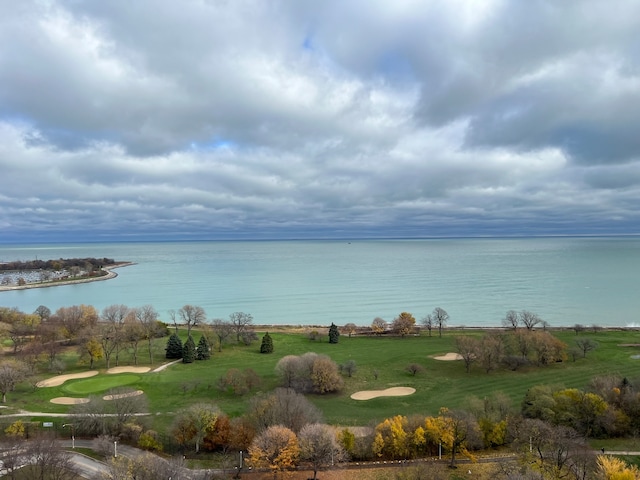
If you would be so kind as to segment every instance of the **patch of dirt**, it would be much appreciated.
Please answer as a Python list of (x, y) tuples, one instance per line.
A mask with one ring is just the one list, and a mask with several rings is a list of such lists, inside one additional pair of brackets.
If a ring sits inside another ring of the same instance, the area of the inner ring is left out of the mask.
[(452, 352), (439, 356), (434, 356), (433, 358), (440, 361), (449, 361), (462, 360), (463, 358), (460, 354)]
[(117, 366), (119, 367), (114, 367), (109, 369), (106, 373), (108, 374), (131, 373), (146, 373), (152, 370), (148, 367), (121, 366)]
[(383, 390), (378, 390), (360, 391), (355, 393), (351, 395), (351, 398), (355, 400), (367, 400), (379, 397), (390, 396), (406, 396), (415, 393), (415, 388), (409, 387), (394, 387)]
[(99, 373), (96, 369), (91, 371), (83, 372), (79, 373), (71, 374), (60, 375), (52, 378), (41, 381), (36, 384), (37, 387), (51, 387), (58, 386), (62, 385), (65, 381), (75, 379), (92, 377)]
[(71, 405), (88, 403), (91, 400), (87, 398), (59, 397), (57, 397), (50, 400), (50, 403), (58, 404), (63, 405)]
[(107, 401), (123, 398), (125, 398), (137, 396), (142, 395), (144, 392), (141, 390), (137, 390), (137, 391), (120, 394), (112, 395), (107, 395), (103, 396), (103, 399)]

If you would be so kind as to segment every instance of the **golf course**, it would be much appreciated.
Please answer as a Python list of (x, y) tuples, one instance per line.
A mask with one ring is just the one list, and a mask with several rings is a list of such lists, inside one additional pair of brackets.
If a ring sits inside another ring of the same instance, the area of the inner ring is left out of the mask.
[[(4, 415), (20, 411), (66, 413), (70, 406), (50, 402), (57, 397), (80, 398), (105, 395), (112, 388), (125, 387), (144, 392), (158, 429), (169, 424), (173, 414), (197, 402), (213, 402), (230, 417), (244, 415), (251, 397), (258, 392), (267, 392), (279, 386), (280, 379), (275, 370), (276, 363), (285, 355), (300, 355), (310, 351), (327, 355), (338, 364), (353, 361), (355, 369), (350, 376), (344, 375), (344, 386), (340, 393), (307, 396), (321, 410), (327, 423), (346, 426), (368, 425), (394, 415), (435, 415), (441, 407), (456, 408), (465, 406), (471, 396), (481, 398), (499, 391), (512, 400), (514, 406), (518, 407), (528, 388), (537, 385), (548, 385), (570, 388), (584, 388), (594, 376), (615, 374), (630, 379), (640, 378), (640, 360), (636, 357), (640, 350), (640, 332), (628, 329), (582, 332), (580, 338), (589, 337), (598, 347), (587, 354), (544, 366), (527, 366), (514, 371), (503, 368), (488, 373), (472, 365), (469, 374), (455, 354), (455, 338), (462, 335), (479, 336), (485, 333), (479, 330), (452, 330), (445, 331), (442, 337), (423, 334), (412, 336), (341, 336), (338, 344), (330, 344), (324, 336), (312, 341), (304, 332), (271, 331), (275, 351), (270, 354), (259, 354), (259, 345), (222, 345), (222, 352), (214, 351), (211, 359), (188, 364), (176, 363), (160, 371), (150, 371), (168, 362), (163, 356), (167, 338), (155, 340), (156, 361), (152, 366), (141, 357), (137, 366), (133, 366), (131, 357), (125, 349), (120, 354), (119, 365), (121, 373), (106, 374), (106, 369), (96, 368), (97, 373), (87, 378), (71, 378), (58, 385), (36, 388), (32, 382), (23, 382), (10, 394)], [(253, 370), (261, 382), (244, 395), (218, 389), (218, 382), (230, 369)], [(87, 367), (79, 359), (74, 349), (70, 348), (61, 354), (67, 366), (66, 374), (87, 374)], [(351, 396), (364, 391), (382, 391), (395, 388), (410, 389), (411, 394), (393, 395), (372, 395), (370, 399), (358, 400)], [(552, 333), (570, 347), (578, 338), (572, 330), (557, 330)], [(411, 363), (421, 367), (415, 374), (406, 370)], [(196, 339), (201, 334), (195, 330), (191, 332)], [(40, 383), (53, 376), (39, 378)], [(264, 333), (258, 326), (258, 337)]]

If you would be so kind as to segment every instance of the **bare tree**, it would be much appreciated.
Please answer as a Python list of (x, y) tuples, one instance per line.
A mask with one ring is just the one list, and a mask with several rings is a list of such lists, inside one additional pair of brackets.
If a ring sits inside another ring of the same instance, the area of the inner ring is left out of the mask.
[(2, 451), (2, 468), (6, 473), (8, 479), (15, 480), (17, 477), (17, 471), (25, 465), (28, 461), (28, 454), (25, 447), (25, 440), (23, 435), (9, 435), (2, 439), (2, 443), (0, 443), (0, 451)]
[(235, 332), (237, 342), (239, 343), (244, 332), (251, 329), (253, 323), (253, 319), (252, 315), (242, 312), (235, 312), (230, 315), (230, 322), (233, 328), (234, 334)]
[(26, 457), (31, 465), (31, 475), (29, 478), (39, 479), (66, 480), (71, 480), (79, 477), (74, 471), (70, 453), (64, 450), (56, 441), (55, 436), (42, 434), (24, 443), (27, 453)]
[(439, 337), (442, 337), (442, 331), (444, 327), (446, 327), (447, 323), (449, 320), (449, 314), (443, 309), (439, 307), (436, 307), (432, 314), (434, 324), (438, 329), (439, 333)]
[(459, 354), (462, 358), (464, 362), (467, 374), (469, 373), (471, 364), (477, 360), (479, 353), (479, 343), (477, 339), (473, 337), (469, 336), (457, 336), (455, 339), (456, 349)]
[(347, 323), (343, 328), (343, 333), (347, 334), (350, 339), (352, 335), (352, 334), (356, 333), (357, 329), (357, 326), (353, 323)]
[(506, 314), (504, 319), (502, 320), (502, 324), (505, 328), (509, 328), (515, 330), (519, 327), (519, 317), (517, 312), (513, 310), (509, 310)]
[[(174, 457), (168, 460), (157, 455), (149, 453), (145, 453), (132, 458), (120, 457), (116, 458), (112, 458), (107, 462), (108, 472), (104, 478), (106, 480), (130, 480), (128, 479), (143, 480), (177, 479), (186, 477), (183, 456)], [(135, 472), (135, 476), (131, 476), (131, 472)]]
[(281, 379), (281, 385), (286, 388), (295, 388), (297, 379), (300, 374), (302, 365), (299, 357), (294, 355), (288, 355), (281, 358), (276, 365), (275, 369)]
[(541, 323), (543, 321), (536, 314), (526, 310), (522, 310), (519, 315), (520, 321), (528, 330), (534, 330), (535, 326)]
[(98, 321), (98, 314), (94, 307), (83, 305), (78, 305), (69, 307), (62, 307), (56, 310), (55, 314), (50, 317), (49, 321), (54, 322), (61, 325), (63, 333), (70, 343), (74, 343), (79, 337), (82, 331), (96, 325)]
[(371, 326), (372, 330), (376, 335), (380, 335), (384, 333), (386, 331), (387, 327), (387, 322), (383, 319), (379, 317), (375, 317), (373, 321)]
[(27, 370), (26, 366), (22, 362), (14, 361), (3, 361), (0, 365), (0, 393), (2, 396), (2, 403), (6, 403), (6, 394), (11, 391), (13, 391), (16, 385), (25, 379)]
[(203, 308), (198, 306), (186, 305), (178, 310), (178, 314), (182, 323), (187, 326), (187, 336), (190, 336), (191, 329), (196, 326), (206, 321), (206, 314)]
[(322, 421), (322, 414), (319, 409), (308, 400), (304, 395), (297, 393), (291, 389), (278, 388), (273, 393), (265, 395), (258, 395), (251, 399), (249, 417), (256, 430), (260, 432), (273, 425), (282, 425), (298, 433), (306, 424), (313, 423), (317, 423)]
[(220, 319), (214, 319), (212, 326), (214, 332), (217, 339), (218, 347), (218, 351), (221, 352), (223, 343), (230, 337), (233, 332), (233, 326), (230, 322)]
[(158, 314), (154, 307), (150, 305), (146, 305), (135, 309), (135, 316), (143, 331), (143, 338), (147, 340), (147, 344), (150, 364), (153, 365), (153, 340), (161, 333), (160, 326), (158, 322)]
[(145, 394), (127, 387), (118, 387), (108, 391), (106, 396), (107, 400), (108, 412), (113, 414), (115, 433), (120, 434), (124, 425), (131, 421), (141, 413), (145, 413), (149, 411), (147, 398)]
[(340, 371), (346, 373), (349, 378), (351, 378), (354, 373), (356, 372), (357, 368), (357, 366), (355, 360), (351, 359), (346, 362), (345, 363), (340, 365)]
[(582, 353), (584, 359), (586, 358), (586, 354), (590, 351), (594, 350), (598, 347), (598, 343), (590, 339), (586, 338), (580, 338), (576, 340), (576, 344)]
[(125, 319), (129, 314), (129, 307), (121, 305), (111, 305), (103, 309), (101, 316), (102, 323), (101, 330), (102, 336), (101, 341), (106, 362), (107, 370), (110, 366), (111, 355), (115, 352), (115, 362), (117, 367), (119, 363), (119, 353), (123, 343), (123, 331)]
[(410, 363), (405, 369), (407, 372), (414, 376), (418, 373), (424, 370), (424, 369), (420, 364), (414, 363)]
[(74, 422), (77, 432), (90, 435), (118, 435), (122, 432), (124, 425), (130, 422), (141, 414), (148, 412), (148, 404), (146, 396), (128, 388), (121, 387), (110, 390), (106, 396), (90, 396), (87, 403), (74, 405), (71, 409), (71, 413), (75, 416)]
[(428, 313), (428, 315), (424, 317), (421, 321), (422, 325), (428, 330), (428, 334), (430, 338), (432, 335), (432, 331), (434, 324), (434, 320), (432, 315)]
[(488, 334), (479, 341), (478, 360), (485, 372), (488, 373), (493, 370), (496, 369), (504, 357), (504, 348), (501, 336)]
[(343, 448), (338, 442), (333, 428), (323, 424), (314, 423), (305, 425), (300, 431), (298, 438), (301, 460), (308, 462), (311, 466), (314, 473), (313, 479), (317, 479), (317, 471), (324, 466), (329, 465), (333, 465), (346, 460), (347, 455)]
[(36, 314), (42, 319), (40, 320), (48, 320), (51, 315), (51, 310), (47, 307), (43, 305), (39, 305), (34, 312)]
[(122, 333), (123, 339), (130, 347), (133, 358), (134, 365), (138, 366), (138, 354), (140, 342), (145, 339), (146, 333), (142, 324), (137, 320), (135, 311), (131, 311), (125, 320)]

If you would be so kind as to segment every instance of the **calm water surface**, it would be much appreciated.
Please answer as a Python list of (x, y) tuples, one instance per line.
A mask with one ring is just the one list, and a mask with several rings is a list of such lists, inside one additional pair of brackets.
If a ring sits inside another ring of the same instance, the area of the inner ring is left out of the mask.
[(81, 257), (108, 257), (120, 261), (133, 261), (136, 265), (119, 269), (117, 279), (76, 285), (5, 292), (0, 292), (0, 305), (31, 312), (42, 304), (54, 310), (62, 306), (89, 304), (100, 310), (109, 305), (121, 303), (132, 307), (153, 304), (164, 320), (168, 320), (167, 312), (187, 304), (203, 306), (209, 318), (227, 318), (230, 313), (240, 311), (252, 313), (257, 324), (343, 324), (349, 322), (368, 326), (376, 315), (390, 321), (402, 311), (410, 311), (418, 320), (439, 306), (448, 311), (451, 325), (498, 326), (507, 310), (532, 310), (555, 327), (581, 323), (586, 325), (623, 326), (639, 324), (640, 238), (536, 238), (531, 239), (464, 239), (418, 240), (203, 242), (148, 243), (104, 243), (49, 245), (0, 245), (0, 261)]

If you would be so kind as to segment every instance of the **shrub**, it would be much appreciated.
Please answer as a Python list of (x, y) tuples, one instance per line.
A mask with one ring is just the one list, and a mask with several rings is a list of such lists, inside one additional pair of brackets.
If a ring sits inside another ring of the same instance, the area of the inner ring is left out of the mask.
[(140, 435), (138, 442), (138, 447), (145, 450), (152, 451), (161, 452), (163, 449), (162, 443), (159, 441), (159, 437), (158, 433), (152, 430), (148, 430)]

